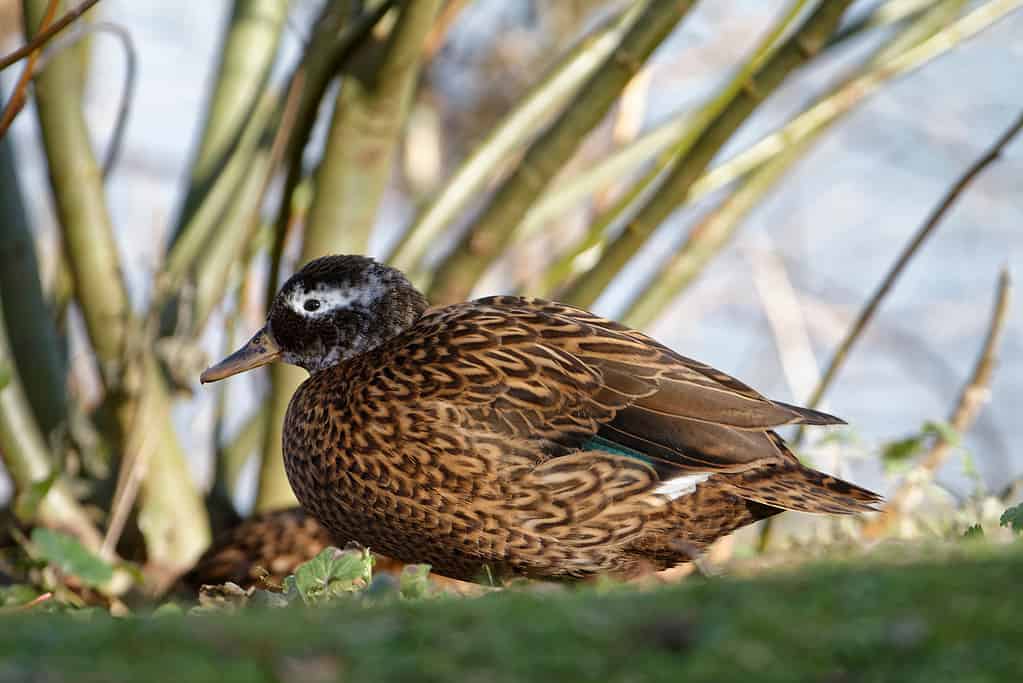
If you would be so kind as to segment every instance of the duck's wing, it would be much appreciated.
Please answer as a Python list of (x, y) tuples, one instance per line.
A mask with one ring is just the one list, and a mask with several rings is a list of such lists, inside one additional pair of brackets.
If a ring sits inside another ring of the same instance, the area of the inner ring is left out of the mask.
[(788, 424), (842, 424), (840, 419), (821, 412), (772, 401), (730, 375), (675, 352), (642, 333), (581, 309), (545, 300), (510, 297), (494, 297), (476, 302), (506, 311), (508, 316), (537, 331), (538, 343), (567, 353), (600, 376), (595, 398), (612, 408), (615, 414), (601, 421), (595, 435), (687, 471), (741, 471), (764, 462), (795, 461), (789, 450), (779, 447), (780, 440), (770, 429)]
[(777, 470), (802, 467), (771, 428), (783, 425), (842, 423), (833, 416), (769, 400), (729, 375), (679, 355), (643, 334), (580, 309), (538, 299), (493, 297), (433, 311), (424, 317), (401, 344), (404, 360), (399, 374), (415, 377), (415, 391), (422, 399), (436, 399), (449, 406), (464, 429), (477, 430), (510, 445), (524, 440), (540, 444), (544, 459), (600, 451), (637, 458), (651, 465), (661, 481), (689, 475), (736, 474), (768, 467)]

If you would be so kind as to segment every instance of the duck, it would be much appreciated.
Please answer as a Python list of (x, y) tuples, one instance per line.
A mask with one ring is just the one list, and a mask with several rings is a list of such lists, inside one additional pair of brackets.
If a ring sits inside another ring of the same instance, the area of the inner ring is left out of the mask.
[(679, 354), (644, 333), (577, 307), (544, 299), (499, 295), (433, 308), (401, 271), (361, 255), (328, 255), (308, 262), (283, 284), (269, 307), (265, 324), (244, 346), (200, 374), (201, 383), (215, 382), (276, 361), (300, 366), (310, 373), (291, 398), (283, 426), (283, 458), (288, 479), (301, 506), (337, 538), (348, 539), (401, 562), (429, 564), (434, 573), (456, 579), (497, 583), (514, 578), (574, 581), (600, 576), (628, 578), (694, 561), (711, 543), (735, 530), (784, 511), (849, 515), (874, 510), (882, 498), (869, 490), (802, 464), (775, 430), (783, 426), (845, 424), (833, 415), (769, 399), (725, 372)]
[[(232, 582), (244, 590), (253, 587), (275, 590), (283, 584), (285, 577), (294, 573), (300, 565), (312, 559), (327, 547), (345, 547), (322, 525), (298, 506), (259, 512), (238, 522), (218, 535), (192, 568), (180, 580), (179, 587), (183, 593), (197, 594), (203, 586), (218, 586)], [(374, 555), (373, 573), (399, 574), (403, 568), (402, 564), (383, 556)]]

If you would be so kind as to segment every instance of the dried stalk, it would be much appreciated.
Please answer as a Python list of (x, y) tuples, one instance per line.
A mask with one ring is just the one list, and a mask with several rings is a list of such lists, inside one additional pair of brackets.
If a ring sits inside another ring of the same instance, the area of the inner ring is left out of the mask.
[[(973, 425), (990, 396), (990, 388), (997, 359), (997, 353), (1008, 316), (1012, 290), (1011, 279), (1007, 269), (1003, 269), (999, 277), (993, 310), (985, 340), (969, 379), (965, 384), (948, 419), (948, 423), (957, 434), (965, 434)], [(914, 469), (889, 499), (881, 514), (871, 520), (863, 529), (864, 537), (873, 539), (883, 536), (895, 523), (904, 512), (914, 491), (921, 480), (931, 479), (951, 453), (953, 444), (939, 435)]]
[(58, 33), (80, 17), (100, 0), (84, 0), (81, 4), (70, 10), (58, 20), (51, 24), (44, 30), (35, 35), (23, 46), (17, 49), (0, 59), (0, 71), (22, 59), (43, 46)]
[(863, 308), (830, 360), (820, 382), (806, 404), (810, 407), (816, 407), (833, 381), (855, 343), (874, 316), (884, 298), (928, 237), (933, 234), (951, 208), (966, 189), (987, 167), (999, 157), (1003, 149), (1023, 128), (1023, 115), (1022, 113), (981, 158), (977, 160), (956, 182), (948, 191), (903, 250), (877, 289)]
[[(0, 116), (0, 137), (4, 136), (14, 119), (23, 108), (27, 98), (27, 89), (36, 67), (37, 62), (41, 54), (41, 50), (37, 49), (30, 53), (12, 94)], [(60, 0), (50, 0), (39, 25), (38, 31), (45, 31), (51, 24), (55, 16)]]

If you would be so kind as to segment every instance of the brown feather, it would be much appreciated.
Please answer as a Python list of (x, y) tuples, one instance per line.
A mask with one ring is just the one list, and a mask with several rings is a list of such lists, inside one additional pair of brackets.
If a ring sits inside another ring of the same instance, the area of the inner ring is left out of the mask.
[[(577, 309), (537, 300), (497, 297), (428, 311), (411, 329), (370, 352), (313, 375), (293, 398), (285, 429), (286, 467), (301, 503), (335, 532), (404, 561), (429, 562), (437, 572), (458, 578), (511, 573), (549, 577), (575, 577), (602, 572), (628, 572), (643, 560), (636, 548), (659, 546), (650, 534), (696, 538), (699, 544), (783, 508), (836, 512), (863, 510), (863, 491), (799, 465), (770, 427), (835, 418), (770, 401), (732, 377), (674, 353), (642, 334)], [(670, 502), (656, 487), (676, 475), (719, 472), (684, 498)], [(644, 453), (655, 466), (627, 456), (579, 448), (596, 434)], [(664, 567), (687, 559), (683, 550), (655, 552)], [(324, 424), (336, 441), (323, 442)], [(697, 500), (708, 502), (702, 510), (691, 510)]]

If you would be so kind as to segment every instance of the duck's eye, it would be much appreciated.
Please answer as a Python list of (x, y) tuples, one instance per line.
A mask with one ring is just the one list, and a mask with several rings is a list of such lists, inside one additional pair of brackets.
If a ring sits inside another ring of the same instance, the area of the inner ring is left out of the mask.
[(321, 302), (316, 299), (309, 299), (304, 302), (304, 310), (312, 312), (319, 310), (321, 306)]

